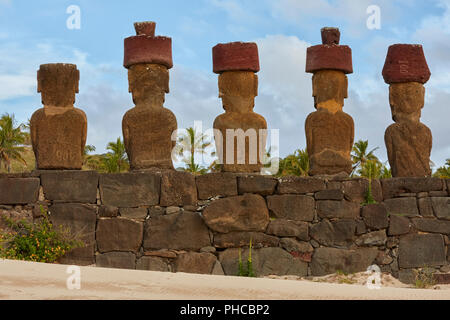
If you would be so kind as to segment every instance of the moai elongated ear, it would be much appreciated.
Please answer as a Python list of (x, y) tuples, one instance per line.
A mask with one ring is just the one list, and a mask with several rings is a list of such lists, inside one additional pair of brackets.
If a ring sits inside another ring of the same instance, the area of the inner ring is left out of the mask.
[(41, 93), (41, 81), (40, 76), (40, 72), (38, 69), (37, 74), (37, 92), (40, 93)]
[(349, 77), (345, 76), (345, 92), (344, 99), (348, 98), (348, 78)]
[(255, 74), (254, 77), (254, 93), (255, 97), (258, 96), (258, 91), (259, 79), (257, 74)]
[(75, 93), (79, 93), (79, 86), (80, 76), (80, 72), (77, 68), (77, 70), (75, 70), (76, 75), (75, 76)]
[(169, 72), (168, 69), (164, 77), (164, 90), (166, 94), (170, 93), (170, 84), (169, 86), (170, 78)]
[(314, 84), (315, 79), (316, 75), (315, 72), (312, 77), (312, 96), (315, 97), (316, 95), (316, 90), (317, 90), (315, 85)]

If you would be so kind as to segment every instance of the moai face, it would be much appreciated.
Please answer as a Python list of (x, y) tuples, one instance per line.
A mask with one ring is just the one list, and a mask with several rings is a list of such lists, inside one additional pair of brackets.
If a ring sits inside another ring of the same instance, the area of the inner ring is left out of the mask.
[(42, 103), (45, 106), (66, 108), (73, 107), (75, 100), (75, 96), (79, 91), (79, 84), (80, 74), (75, 65), (69, 64), (45, 64), (40, 67), (37, 77), (38, 79), (38, 92), (41, 93)]
[(335, 113), (342, 110), (344, 105), (344, 101), (348, 96), (348, 79), (344, 72), (333, 70), (322, 70), (314, 73), (312, 80), (313, 84), (313, 95), (316, 109), (324, 108), (330, 112)]
[(421, 110), (424, 106), (425, 100), (425, 88), (421, 83), (415, 82), (409, 82), (407, 83), (395, 83), (390, 85), (389, 96), (393, 120), (394, 122), (409, 121), (419, 122), (421, 115)]
[(219, 98), (221, 98), (225, 111), (230, 112), (247, 113), (252, 111), (254, 107), (254, 100), (258, 93), (258, 77), (254, 72), (248, 71), (228, 71), (219, 75)]
[(129, 92), (132, 92), (133, 100), (136, 106), (144, 105), (158, 106), (162, 107), (165, 100), (165, 94), (169, 92), (169, 70), (164, 66), (156, 64), (135, 64), (130, 67), (128, 72), (129, 86)]

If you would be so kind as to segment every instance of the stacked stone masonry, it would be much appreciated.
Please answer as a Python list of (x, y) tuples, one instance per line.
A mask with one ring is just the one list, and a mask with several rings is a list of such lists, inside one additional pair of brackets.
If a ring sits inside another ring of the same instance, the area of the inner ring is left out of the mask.
[(441, 272), (449, 272), (450, 250), (450, 181), (434, 178), (398, 178), (372, 181), (372, 192), (377, 204), (363, 205), (369, 184), (366, 179), (282, 178), (226, 173), (210, 174), (197, 177), (188, 173), (171, 171), (118, 174), (99, 174), (95, 172), (61, 171), (39, 171), (29, 174), (0, 176), (0, 214), (15, 218), (40, 219), (42, 207), (48, 209), (53, 224), (69, 227), (84, 240), (86, 246), (68, 253), (59, 263), (170, 272), (181, 272), (237, 276), (240, 247), (244, 262), (247, 258), (250, 239), (253, 244), (253, 265), (257, 276), (277, 275), (320, 276), (340, 271), (350, 273), (364, 271), (373, 264), (405, 281), (410, 281), (413, 268), (429, 267)]

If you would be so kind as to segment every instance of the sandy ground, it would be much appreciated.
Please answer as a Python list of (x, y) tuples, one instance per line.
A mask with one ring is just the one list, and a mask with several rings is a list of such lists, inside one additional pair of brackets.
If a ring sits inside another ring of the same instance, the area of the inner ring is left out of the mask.
[(305, 300), (332, 300), (336, 299), (355, 300), (375, 299), (379, 300), (406, 299), (416, 299), (420, 300), (437, 299), (450, 300), (450, 288), (442, 286), (437, 290), (425, 290), (391, 287), (399, 283), (382, 280), (387, 285), (378, 290), (370, 290), (362, 284), (344, 284), (328, 283), (324, 281), (336, 281), (331, 278), (324, 278), (314, 281), (298, 280), (294, 278), (278, 279), (265, 278), (261, 279), (165, 273), (81, 267), (81, 290), (69, 290), (66, 283), (69, 276), (67, 272), (67, 266), (59, 265), (0, 260), (0, 299), (37, 300), (51, 299), (64, 300), (72, 299), (83, 300), (125, 300), (129, 299), (138, 300)]

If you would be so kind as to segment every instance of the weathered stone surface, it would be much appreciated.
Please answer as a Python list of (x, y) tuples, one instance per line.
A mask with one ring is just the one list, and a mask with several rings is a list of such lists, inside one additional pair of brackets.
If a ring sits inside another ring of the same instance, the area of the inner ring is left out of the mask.
[(292, 221), (287, 220), (283, 219), (277, 219), (272, 221), (271, 221), (267, 229), (266, 233), (272, 235), (280, 237), (296, 237), (303, 240), (309, 240), (309, 234), (308, 236), (309, 229), (308, 224), (304, 222)]
[(164, 208), (157, 206), (149, 208), (149, 214), (150, 218), (155, 218), (153, 217), (161, 216), (165, 214), (165, 212)]
[(387, 210), (390, 215), (397, 215), (409, 217), (415, 217), (419, 216), (419, 213), (416, 198), (397, 198), (395, 199), (389, 199), (384, 201)]
[(389, 226), (388, 213), (385, 206), (382, 204), (371, 204), (363, 207), (361, 214), (364, 221), (367, 227), (374, 230), (384, 229)]
[(275, 217), (279, 218), (283, 218), (296, 221), (313, 221), (314, 218), (315, 202), (313, 198), (308, 196), (286, 195), (276, 195), (267, 197), (268, 206), (271, 212)]
[(165, 214), (168, 215), (179, 213), (182, 211), (180, 207), (168, 207), (167, 209), (166, 207)]
[(420, 231), (434, 233), (446, 234), (450, 234), (450, 221), (445, 221), (434, 219), (413, 219), (412, 221), (414, 226)]
[(174, 251), (170, 251), (166, 249), (161, 249), (163, 250), (153, 251), (148, 251), (144, 252), (144, 256), (155, 257), (165, 258), (170, 259), (174, 259), (178, 256), (177, 255)]
[(81, 110), (73, 107), (75, 100), (75, 94), (78, 93), (78, 84), (80, 75), (75, 64), (46, 64), (40, 66), (38, 73), (38, 91), (42, 96), (42, 101), (44, 108), (37, 110), (30, 119), (30, 131), (31, 139), (36, 160), (36, 168), (44, 170), (82, 170), (84, 150), (87, 134), (87, 119), (85, 113)]
[(321, 191), (326, 190), (326, 185), (325, 180), (321, 179), (314, 178), (292, 177), (284, 177), (279, 179), (278, 190), (278, 194), (304, 194), (317, 192)]
[(218, 234), (214, 235), (214, 246), (218, 248), (231, 248), (244, 247), (249, 246), (250, 240), (252, 240), (252, 245), (254, 248), (271, 247), (278, 247), (279, 242), (279, 238), (262, 233), (250, 232), (231, 232), (233, 233), (222, 234)]
[(445, 181), (446, 181), (447, 186), (447, 190), (449, 197), (450, 195), (450, 179), (446, 179)]
[(214, 268), (217, 260), (216, 256), (210, 253), (199, 253), (192, 252), (180, 255), (179, 255), (175, 262), (175, 272), (182, 273), (208, 274), (211, 274)]
[[(265, 151), (260, 149), (266, 145), (267, 133), (263, 130), (267, 130), (267, 123), (263, 116), (258, 114), (253, 111), (255, 105), (254, 100), (258, 93), (258, 79), (257, 75), (250, 71), (246, 70), (238, 71), (227, 71), (219, 75), (219, 90), (225, 112), (217, 117), (214, 122), (214, 128), (220, 132), (215, 134), (217, 155), (223, 164), (222, 171), (227, 172), (250, 173), (260, 173), (263, 166), (263, 162), (262, 155)], [(232, 150), (234, 154), (229, 154), (228, 149)]]
[(420, 215), (423, 217), (434, 217), (433, 209), (431, 201), (431, 199), (427, 197), (423, 198), (418, 199), (418, 204)]
[(399, 248), (399, 264), (400, 268), (414, 268), (440, 266), (446, 264), (444, 240), (442, 235), (434, 234), (425, 234), (423, 235), (415, 234), (413, 235), (408, 235), (402, 238), (401, 237)]
[[(308, 264), (307, 263), (295, 258), (290, 254), (280, 248), (264, 248), (260, 249), (252, 250), (253, 269), (256, 276), (261, 277), (272, 275), (276, 275), (280, 276), (287, 275), (306, 276)], [(218, 255), (226, 275), (234, 276), (238, 275), (239, 267), (239, 249), (228, 249)], [(249, 254), (248, 250), (242, 250), (242, 258), (245, 269), (247, 265), (247, 258)]]
[(125, 208), (156, 205), (159, 203), (160, 193), (160, 177), (157, 175), (149, 173), (128, 173), (124, 174), (106, 174), (100, 175), (100, 192), (103, 205)]
[(83, 247), (74, 249), (69, 252), (63, 257), (58, 260), (58, 263), (66, 265), (91, 266), (95, 263), (95, 244), (90, 244)]
[(203, 217), (207, 225), (214, 231), (222, 233), (226, 233), (236, 231), (246, 231), (263, 232), (265, 231), (270, 220), (268, 210), (264, 198), (258, 195), (245, 194), (247, 195), (216, 200), (207, 207), (203, 212)]
[(341, 220), (333, 222), (329, 222), (328, 220), (323, 220), (322, 222), (312, 225), (310, 233), (311, 237), (322, 245), (330, 247), (347, 247), (351, 245), (355, 237), (356, 225), (356, 220)]
[(146, 208), (121, 208), (120, 210), (120, 214), (122, 218), (133, 219), (142, 220), (146, 218), (148, 214), (148, 209)]
[(213, 275), (224, 276), (225, 274), (223, 269), (221, 263), (217, 260), (214, 266), (213, 270), (211, 274)]
[(450, 197), (432, 197), (431, 200), (432, 205), (435, 216), (439, 218), (439, 219), (450, 220)]
[(383, 195), (384, 199), (388, 199), (393, 198), (397, 196), (402, 193), (413, 193), (434, 191), (438, 191), (443, 190), (443, 181), (438, 178), (424, 178), (414, 177), (412, 178), (401, 178), (383, 179), (382, 182)]
[(216, 45), (213, 49), (213, 68), (214, 73), (221, 73), (227, 71), (236, 71), (243, 70), (257, 72), (260, 70), (259, 61), (258, 47), (256, 43), (231, 42), (232, 43), (220, 44)]
[(97, 172), (91, 171), (50, 171), (41, 173), (41, 182), (46, 200), (53, 200), (76, 203), (75, 202), (96, 204), (97, 195), (97, 189), (99, 181), (99, 176)]
[(390, 215), (390, 223), (388, 231), (389, 236), (396, 236), (405, 234), (409, 233), (411, 226), (411, 224), (408, 218), (400, 216), (394, 215)]
[(112, 219), (102, 219), (98, 220), (96, 236), (98, 250), (103, 253), (114, 251), (120, 251), (137, 252), (142, 245), (143, 235), (143, 223), (121, 218), (114, 218)]
[(201, 200), (205, 200), (213, 198), (219, 196), (223, 197), (234, 196), (238, 196), (237, 178), (234, 174), (230, 173), (213, 173), (196, 177), (196, 181), (198, 192), (198, 198)]
[(195, 177), (191, 173), (185, 172), (170, 171), (163, 173), (161, 183), (161, 194), (160, 205), (164, 207), (176, 206), (195, 205), (197, 204), (197, 189), (195, 181)]
[(96, 257), (96, 267), (106, 268), (129, 269), (136, 269), (136, 256), (134, 253), (126, 252), (109, 252), (111, 253), (99, 254)]
[(111, 206), (100, 206), (98, 211), (99, 215), (99, 217), (110, 218), (117, 217), (119, 214), (119, 208)]
[(249, 176), (247, 177), (238, 177), (238, 186), (239, 194), (242, 195), (248, 193), (255, 193), (264, 196), (274, 195), (276, 187), (278, 183), (277, 179), (264, 176)]
[[(343, 181), (342, 183), (344, 191), (345, 197), (347, 200), (358, 203), (358, 204), (366, 202), (367, 194), (369, 187), (369, 179), (353, 179), (349, 181)], [(383, 202), (383, 197), (382, 193), (381, 184), (379, 180), (373, 179), (371, 182), (372, 194), (374, 198), (377, 202)]]
[(144, 230), (144, 250), (161, 249), (188, 250), (197, 251), (204, 247), (211, 246), (211, 242), (208, 229), (198, 213), (187, 213), (176, 214), (165, 216), (159, 216), (151, 219), (146, 222)]
[(136, 265), (136, 269), (139, 270), (151, 271), (160, 272), (168, 272), (170, 271), (168, 263), (162, 258), (157, 257), (145, 256), (137, 260)]
[(321, 191), (315, 194), (315, 199), (318, 200), (338, 200), (336, 201), (344, 200), (344, 194), (342, 190), (323, 190), (325, 191)]
[(372, 265), (378, 254), (378, 250), (375, 248), (363, 248), (355, 250), (347, 250), (331, 248), (317, 248), (314, 254), (310, 265), (312, 274), (314, 276), (322, 276), (335, 273), (337, 271), (341, 271), (347, 273), (353, 273), (366, 271), (369, 266)]
[(291, 238), (282, 238), (280, 242), (280, 246), (290, 253), (294, 252), (301, 253), (311, 253), (315, 250), (314, 249), (310, 243), (306, 242), (300, 242), (295, 239)]
[(31, 204), (37, 202), (39, 193), (40, 181), (38, 178), (0, 178), (0, 204), (6, 205), (23, 204)]
[(447, 197), (447, 191), (430, 191), (429, 194), (429, 196), (433, 198), (434, 197)]
[(357, 203), (345, 201), (317, 201), (317, 212), (319, 217), (324, 218), (342, 218), (355, 219), (360, 216), (360, 205)]
[(363, 220), (357, 220), (356, 223), (356, 235), (361, 235), (367, 232), (366, 224), (365, 224)]
[(384, 230), (380, 230), (374, 232), (368, 233), (361, 236), (356, 240), (356, 244), (359, 246), (382, 246), (386, 244), (387, 240), (386, 231)]

